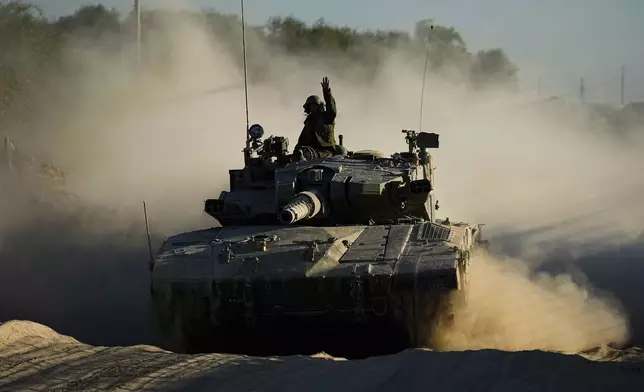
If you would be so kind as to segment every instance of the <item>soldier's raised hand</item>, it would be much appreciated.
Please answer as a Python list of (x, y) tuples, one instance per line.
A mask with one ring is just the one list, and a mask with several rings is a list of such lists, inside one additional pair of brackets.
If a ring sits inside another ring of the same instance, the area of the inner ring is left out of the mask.
[(322, 82), (321, 84), (323, 89), (326, 90), (330, 88), (329, 85), (329, 78), (327, 77), (323, 77)]

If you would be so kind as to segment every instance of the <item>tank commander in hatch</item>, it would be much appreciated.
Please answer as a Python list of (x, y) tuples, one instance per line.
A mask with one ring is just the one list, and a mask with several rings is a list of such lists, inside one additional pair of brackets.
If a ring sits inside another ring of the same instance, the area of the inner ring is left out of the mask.
[(294, 156), (295, 160), (303, 160), (303, 154), (302, 147), (309, 147), (316, 151), (320, 157), (328, 157), (334, 155), (337, 149), (335, 141), (334, 129), (337, 112), (335, 99), (332, 95), (328, 77), (323, 77), (321, 84), (325, 103), (316, 95), (312, 95), (307, 98), (303, 106), (306, 117), (304, 122), (304, 126), (294, 150)]

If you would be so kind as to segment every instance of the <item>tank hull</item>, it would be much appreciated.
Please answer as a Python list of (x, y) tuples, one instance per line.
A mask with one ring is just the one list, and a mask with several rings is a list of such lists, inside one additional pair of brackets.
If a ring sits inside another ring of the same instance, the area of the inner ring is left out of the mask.
[(167, 239), (154, 263), (152, 288), (162, 347), (181, 352), (230, 352), (258, 355), (287, 354), (306, 354), (323, 351), (336, 355), (355, 358), (395, 352), (405, 348), (430, 345), (438, 317), (447, 310), (451, 294), (463, 291), (470, 253), (477, 245), (478, 227), (466, 224), (425, 223), (407, 225), (326, 227), (246, 226), (216, 228), (183, 234)]

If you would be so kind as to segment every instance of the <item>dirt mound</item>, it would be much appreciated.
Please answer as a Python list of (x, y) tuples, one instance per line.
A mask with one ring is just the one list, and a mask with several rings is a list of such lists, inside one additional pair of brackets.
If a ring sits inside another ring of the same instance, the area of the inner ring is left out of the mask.
[(117, 347), (96, 347), (79, 343), (74, 339), (57, 334), (47, 327), (27, 321), (14, 321), (0, 325), (0, 391), (33, 390), (88, 390), (117, 391), (175, 390), (190, 391), (212, 390), (225, 391), (250, 391), (273, 390), (287, 391), (426, 390), (430, 388), (438, 390), (465, 391), (484, 389), (495, 390), (559, 390), (563, 391), (608, 390), (639, 390), (644, 388), (643, 354), (633, 355), (637, 350), (624, 355), (618, 350), (599, 350), (587, 356), (598, 360), (591, 360), (578, 356), (532, 351), (510, 353), (493, 350), (457, 352), (438, 352), (411, 350), (394, 355), (354, 361), (337, 361), (327, 356), (320, 358), (299, 356), (267, 358), (217, 354), (199, 355), (180, 355), (149, 346)]

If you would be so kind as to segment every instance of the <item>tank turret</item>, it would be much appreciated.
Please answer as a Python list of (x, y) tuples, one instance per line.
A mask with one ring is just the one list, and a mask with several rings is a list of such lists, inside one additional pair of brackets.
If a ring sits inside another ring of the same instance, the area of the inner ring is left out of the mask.
[(432, 160), (427, 149), (439, 147), (439, 135), (435, 133), (419, 132), (404, 130), (408, 151), (394, 154), (388, 157), (379, 152), (367, 150), (346, 153), (323, 159), (317, 159), (293, 162), (293, 156), (287, 153), (288, 139), (272, 136), (262, 142), (263, 130), (260, 125), (253, 125), (251, 148), (245, 151), (246, 165), (241, 169), (229, 170), (230, 190), (222, 192), (218, 199), (210, 199), (205, 202), (205, 211), (224, 225), (285, 224), (326, 225), (331, 224), (381, 224), (433, 220), (433, 173)]

